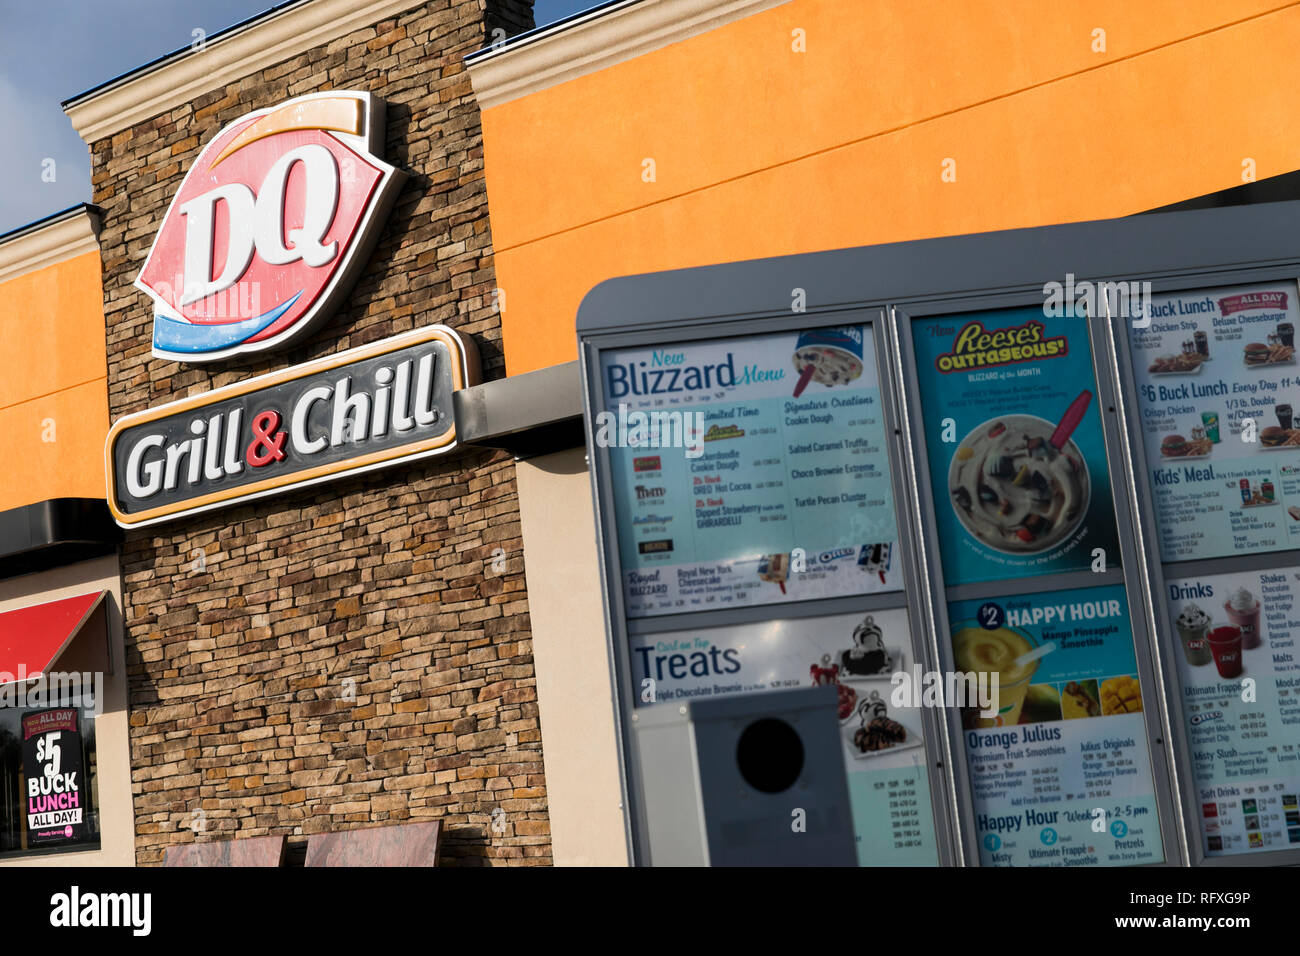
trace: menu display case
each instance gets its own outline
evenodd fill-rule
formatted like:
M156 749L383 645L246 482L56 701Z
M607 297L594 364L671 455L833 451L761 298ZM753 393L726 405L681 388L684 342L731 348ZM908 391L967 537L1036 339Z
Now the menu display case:
M937 716L896 691L891 677L926 662L909 621L907 581L917 582L911 553L899 545L891 412L881 369L880 312L862 311L829 324L752 323L744 335L706 333L643 344L618 333L585 340L593 472L603 509L607 580L632 814L634 852L642 863L701 860L676 808L688 784L666 793L666 748L659 743L688 720L690 702L716 697L761 697L790 689L831 684L837 741L853 823L853 854L861 865L936 865L950 860L950 840L936 821L946 819Z
M657 770L640 743L691 694L748 694L823 681L836 684L860 861L992 865L1192 865L1300 863L1300 680L1295 643L1300 624L1300 376L1294 330L1300 322L1300 203L1275 203L838 250L611 280L589 293L578 318L592 468L634 859L655 862L653 831L672 825L644 807ZM702 453L667 470L652 452L598 443L595 418L625 402L643 411L689 407L702 413ZM709 394L660 404L635 373L671 365L714 370ZM870 728L872 680L909 697L889 710L913 750L865 756L884 736ZM879 653L891 672L853 673L863 653ZM752 669L718 678L704 669L739 657Z

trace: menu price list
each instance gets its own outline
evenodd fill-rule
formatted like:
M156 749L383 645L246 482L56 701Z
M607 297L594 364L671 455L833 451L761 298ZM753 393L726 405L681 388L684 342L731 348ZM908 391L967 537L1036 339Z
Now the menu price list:
M1197 290L1153 297L1146 308L1146 322L1130 330L1140 419L1163 560L1169 562L1300 548L1300 420L1292 411L1300 401L1300 368L1296 366L1294 326L1298 320L1295 281Z
M1170 580L1168 599L1178 645L1178 676L1193 774L1202 801L1201 829L1207 855L1225 855L1300 845L1300 820L1294 807L1273 806L1283 796L1300 792L1300 669L1295 636L1300 633L1296 596L1300 583L1300 572L1288 568L1234 573ZM1247 813L1237 804L1248 797L1258 811Z
M1163 859L1155 801L1150 792L1150 770L1140 714L1109 718L1108 735L1097 739L1095 732L1061 726L1056 728L1019 727L1001 731L966 731L967 749L981 841L981 860L987 865L1035 865L1058 866L1121 865L1156 862Z
M849 778L850 796L855 820L875 821L874 825L858 827L857 846L859 864L865 866L908 865L932 865L934 849L931 802L928 779L922 766L913 765L853 773Z
M1222 786L1200 790L1199 814L1207 856L1229 856L1252 852L1300 848L1300 806L1297 802L1298 789L1293 780L1268 780L1245 786Z
M896 530L878 383L871 361L871 328L856 327L701 342L661 349L620 351L605 356L606 400L638 425L610 435L614 490L628 614L641 616L893 590L902 586L892 559ZM710 388L683 388L663 396L629 392L627 384L652 371L683 373L670 380L711 382ZM820 379L799 363L825 353L844 361ZM675 422L685 430L684 447L671 447Z
M1112 585L949 604L954 672L979 676L989 687L980 702L962 707L963 735L982 861L986 865L1126 865L1161 861L1164 857L1131 625L1123 586Z

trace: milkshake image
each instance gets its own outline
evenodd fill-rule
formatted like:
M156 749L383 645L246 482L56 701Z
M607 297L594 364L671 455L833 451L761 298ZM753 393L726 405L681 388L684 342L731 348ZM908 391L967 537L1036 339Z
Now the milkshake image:
M1182 642L1185 657L1190 665L1201 666L1211 662L1212 656L1206 638L1210 623L1210 616L1195 603L1185 605L1176 621L1176 627Z
M1259 623L1260 615L1260 604L1250 591L1244 588L1238 588L1230 594L1223 607L1231 623L1241 630L1241 646L1246 649L1258 647L1260 643Z
M953 635L954 665L958 672L988 674L989 687L994 688L992 675L997 674L996 697L997 717L986 718L975 715L973 727L1013 726L1019 722L1025 697L1032 679L1039 666L1038 658L1017 665L1017 660L1035 650L1035 645L1028 636L1005 627L992 630L986 629L974 622L966 622L958 626Z

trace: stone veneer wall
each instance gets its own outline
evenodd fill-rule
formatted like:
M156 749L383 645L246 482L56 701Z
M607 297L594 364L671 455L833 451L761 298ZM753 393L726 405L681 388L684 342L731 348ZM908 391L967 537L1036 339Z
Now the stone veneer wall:
M158 864L168 844L284 833L297 845L316 832L437 819L445 824L444 862L548 863L551 851L513 461L506 454L464 449L447 458L127 533L122 555L137 863ZM112 418L440 321L474 337L483 354L485 380L504 375L478 113L462 57L487 43L494 25L515 31L532 24L531 0L434 0L258 72L92 145L93 200L101 207L110 409ZM343 308L300 345L255 360L193 367L151 357L151 306L132 285L172 195L202 146L225 122L296 95L329 88L367 89L388 101L386 158L409 175L376 251Z

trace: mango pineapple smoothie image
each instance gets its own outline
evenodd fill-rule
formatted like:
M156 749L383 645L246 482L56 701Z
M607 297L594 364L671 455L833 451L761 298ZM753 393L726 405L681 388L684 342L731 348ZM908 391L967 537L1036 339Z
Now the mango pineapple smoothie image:
M1100 690L1101 706L1103 715L1109 715L1141 712L1143 708L1140 686L1136 678L1131 676L1120 676L1104 680L1101 684Z
M968 715L972 727L1010 726L1019 723L1026 694L1039 664L1038 658L1018 664L1017 660L1036 649L1030 636L1008 628L986 629L973 621L957 625L953 635L954 666L960 672L998 675L997 716L992 718L982 716L973 708Z

